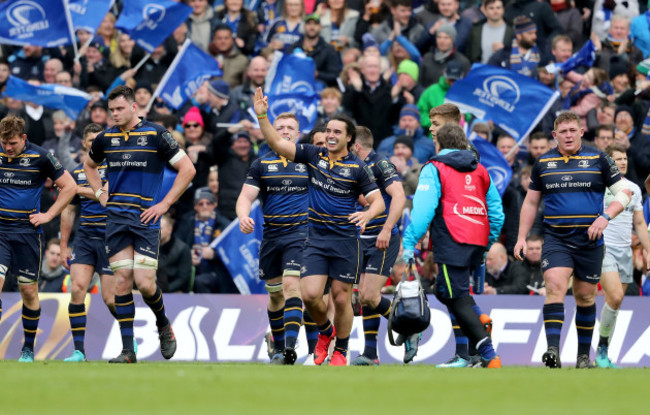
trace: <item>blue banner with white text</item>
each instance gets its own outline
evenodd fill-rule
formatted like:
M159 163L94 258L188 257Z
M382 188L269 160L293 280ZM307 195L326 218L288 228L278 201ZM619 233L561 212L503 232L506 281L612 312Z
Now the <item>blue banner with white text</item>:
M0 43L22 46L27 45L53 47L70 44L74 41L71 34L67 0L51 0L45 1L23 0L11 0L0 3Z
M480 162L487 170L491 178L501 197L503 196L512 177L512 169L503 154L492 144L480 137L476 137L471 141L478 151L480 155Z
M73 24L75 30L81 29L94 34L108 12L116 0L68 0L70 10Z
M63 110L67 116L73 120L76 120L81 112L92 98L89 94L78 89L55 84L43 84L39 86L33 85L17 77L11 76L7 79L4 95L18 100L31 102L47 108Z

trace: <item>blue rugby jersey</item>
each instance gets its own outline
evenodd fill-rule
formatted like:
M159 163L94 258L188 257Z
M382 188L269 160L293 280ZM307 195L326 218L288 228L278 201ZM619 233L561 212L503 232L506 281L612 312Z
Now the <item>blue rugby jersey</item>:
M29 220L29 215L40 212L40 203L42 190L45 182L48 177L55 181L64 174L65 170L55 156L46 150L27 141L23 152L15 157L11 158L6 155L4 151L0 152L0 232L29 233L42 233L42 229L34 227Z
M369 154L363 162L371 169L376 180L376 184L381 192L386 207L385 212L372 220L367 224L366 229L362 237L376 237L381 231L386 221L389 211L392 197L384 190L394 182L402 182L394 165L384 157L379 155L373 150ZM399 231L396 224L391 231L391 234L395 234ZM361 206L359 204L356 209L361 210Z
M319 239L336 237L343 238L358 237L359 233L357 227L348 220L349 215L356 212L357 200L360 194L366 196L373 192L378 190L372 171L365 163L351 153L338 160L330 160L327 149L307 144L296 144L295 162L306 164L309 175L309 237Z
M557 149L551 150L538 158L533 167L529 188L533 190L542 192L545 208L544 216L545 232L560 238L568 244L579 247L598 246L603 244L602 238L595 242L589 241L588 229L596 218L603 212L603 199L606 188L621 180L622 176L612 159L605 154L593 148L583 145L577 153L568 157L561 155Z
M288 235L297 236L302 234L306 237L307 229L307 221L309 201L308 194L308 178L307 167L303 164L291 162L273 152L269 152L261 158L254 161L249 170L245 183L259 189L262 202L264 217L264 238Z
M116 126L101 133L95 139L88 155L95 163L100 164L105 158L107 165L107 178L109 182L109 192L107 205L108 211L108 220L119 223L145 226L141 221L140 217L141 213L155 204L158 199L162 186L164 165L179 155L179 148L177 143L166 129L152 122L141 120L132 130L122 131ZM159 228L160 220L155 224L149 221L148 228Z
M73 203L80 204L80 222L79 229L92 236L103 237L105 232L107 213L107 209L98 202L82 196L78 196L73 199ZM78 185L82 187L90 187L82 163L73 170L72 175ZM102 186L107 182L106 177L106 170L107 166L105 162L98 167L100 176L102 180Z

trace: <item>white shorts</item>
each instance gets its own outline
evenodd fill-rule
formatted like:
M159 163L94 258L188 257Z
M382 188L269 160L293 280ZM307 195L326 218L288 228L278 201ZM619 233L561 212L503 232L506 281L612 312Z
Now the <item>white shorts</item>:
M622 283L629 284L633 282L633 255L631 247L606 246L605 253L601 273L610 272L618 272Z

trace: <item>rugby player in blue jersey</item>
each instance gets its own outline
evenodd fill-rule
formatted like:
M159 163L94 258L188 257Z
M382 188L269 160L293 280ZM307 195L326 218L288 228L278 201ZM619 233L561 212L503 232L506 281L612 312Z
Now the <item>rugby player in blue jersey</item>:
M254 99L254 108L259 120L260 127L271 148L280 155L297 163L305 163L309 176L309 190L308 237L303 253L300 287L302 298L310 315L319 328L319 339L314 352L314 361L318 366L326 360L330 341L336 337L335 349L329 364L335 366L347 365L346 356L353 318L353 312L351 304L352 285L357 282L361 264L361 252L359 232L363 233L370 220L384 212L385 206L371 170L362 161L349 152L356 136L356 130L352 120L344 116L335 116L327 124L326 147L322 148L307 144L298 144L282 139L267 118L268 98L263 95L262 89L258 87ZM331 294L335 308L334 327L327 317L327 307L322 298L327 279L331 279ZM356 211L356 205L359 195L363 195L370 205L366 211Z
M361 270L362 274L359 286L360 298L362 306L363 324L365 343L364 352L350 363L354 365L375 365L379 364L377 352L377 333L379 328L381 316L388 318L391 306L391 301L381 295L381 288L385 285L400 250L400 236L396 225L402 214L406 200L402 184L394 165L384 157L377 154L373 149L373 134L367 127L359 126L357 130L356 139L352 152L366 163L372 170L386 207L386 211L374 219L366 226L366 231L361 236L362 254L363 258ZM407 345L404 361L408 363L412 360L416 349ZM410 339L408 345L412 344L418 339Z
M162 292L156 282L160 234L160 218L187 188L195 174L195 169L191 161L166 129L156 124L138 118L133 89L119 85L108 95L109 109L115 126L97 135L84 164L87 179L97 199L108 211L107 215L105 245L111 267L116 277L116 288L115 305L122 338L123 351L109 363L136 363L133 340L133 324L135 309L132 292L134 281L145 302L155 314L163 358L170 359L175 354L176 340L170 323L165 313ZM169 192L160 201L164 167L167 162L179 172ZM98 167L106 159L109 191L103 189Z
M55 157L46 150L29 142L25 133L25 121L21 118L10 115L0 121L0 143L2 147L0 154L0 292L9 270L16 276L23 301L22 318L24 333L24 343L19 361L24 362L34 362L34 344L41 312L37 284L40 275L42 247L42 230L40 226L53 220L74 197L76 189L74 180ZM42 189L47 178L52 179L60 191L54 204L45 212L40 212L40 204ZM2 306L0 299L0 318Z
M269 152L252 164L237 202L236 209L241 231L247 234L254 231L255 224L250 215L252 203L260 194L264 216L264 233L259 255L259 277L266 282L265 287L269 294L269 302L267 312L273 337L275 353L271 358L271 364L294 364L297 357L295 349L296 341L303 318L303 305L300 294L300 273L303 245L307 235L308 197L308 177L306 165L292 162L274 152ZM278 115L274 121L273 126L282 139L295 143L300 135L299 122L293 113L283 113Z
M542 356L543 363L550 368L561 368L560 341L562 326L564 322L564 300L572 274L573 278L572 290L576 303L576 327L578 339L577 368L591 368L590 351L596 317L595 297L597 285L600 279L604 255L603 232L610 220L622 212L631 200L632 194L613 160L601 151L582 145L583 131L579 117L574 112L567 111L558 115L554 123L553 136L557 142L557 148L549 151L537 159L532 169L529 188L521 210L518 238L514 252L516 258L522 260L526 253L526 238L532 226L542 198L545 204L543 223L545 231L542 253L542 268L546 289L546 293L543 314L548 349ZM608 207L603 210L603 201L606 188L610 190L613 197Z

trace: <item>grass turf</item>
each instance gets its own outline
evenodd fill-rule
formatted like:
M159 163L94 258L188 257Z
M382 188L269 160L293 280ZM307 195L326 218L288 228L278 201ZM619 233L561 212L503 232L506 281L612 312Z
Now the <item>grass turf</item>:
M538 367L507 367L500 370L472 369L437 369L428 365L332 368L328 367L287 367L258 364L223 364L171 362L163 363L141 362L136 365L109 365L105 362L67 363L56 361L38 361L33 364L21 364L14 361L0 361L0 413L4 415L53 414L175 414L180 415L209 414L283 414L302 413L310 415L325 414L453 414L558 414L639 413L650 369L601 370L549 369Z

